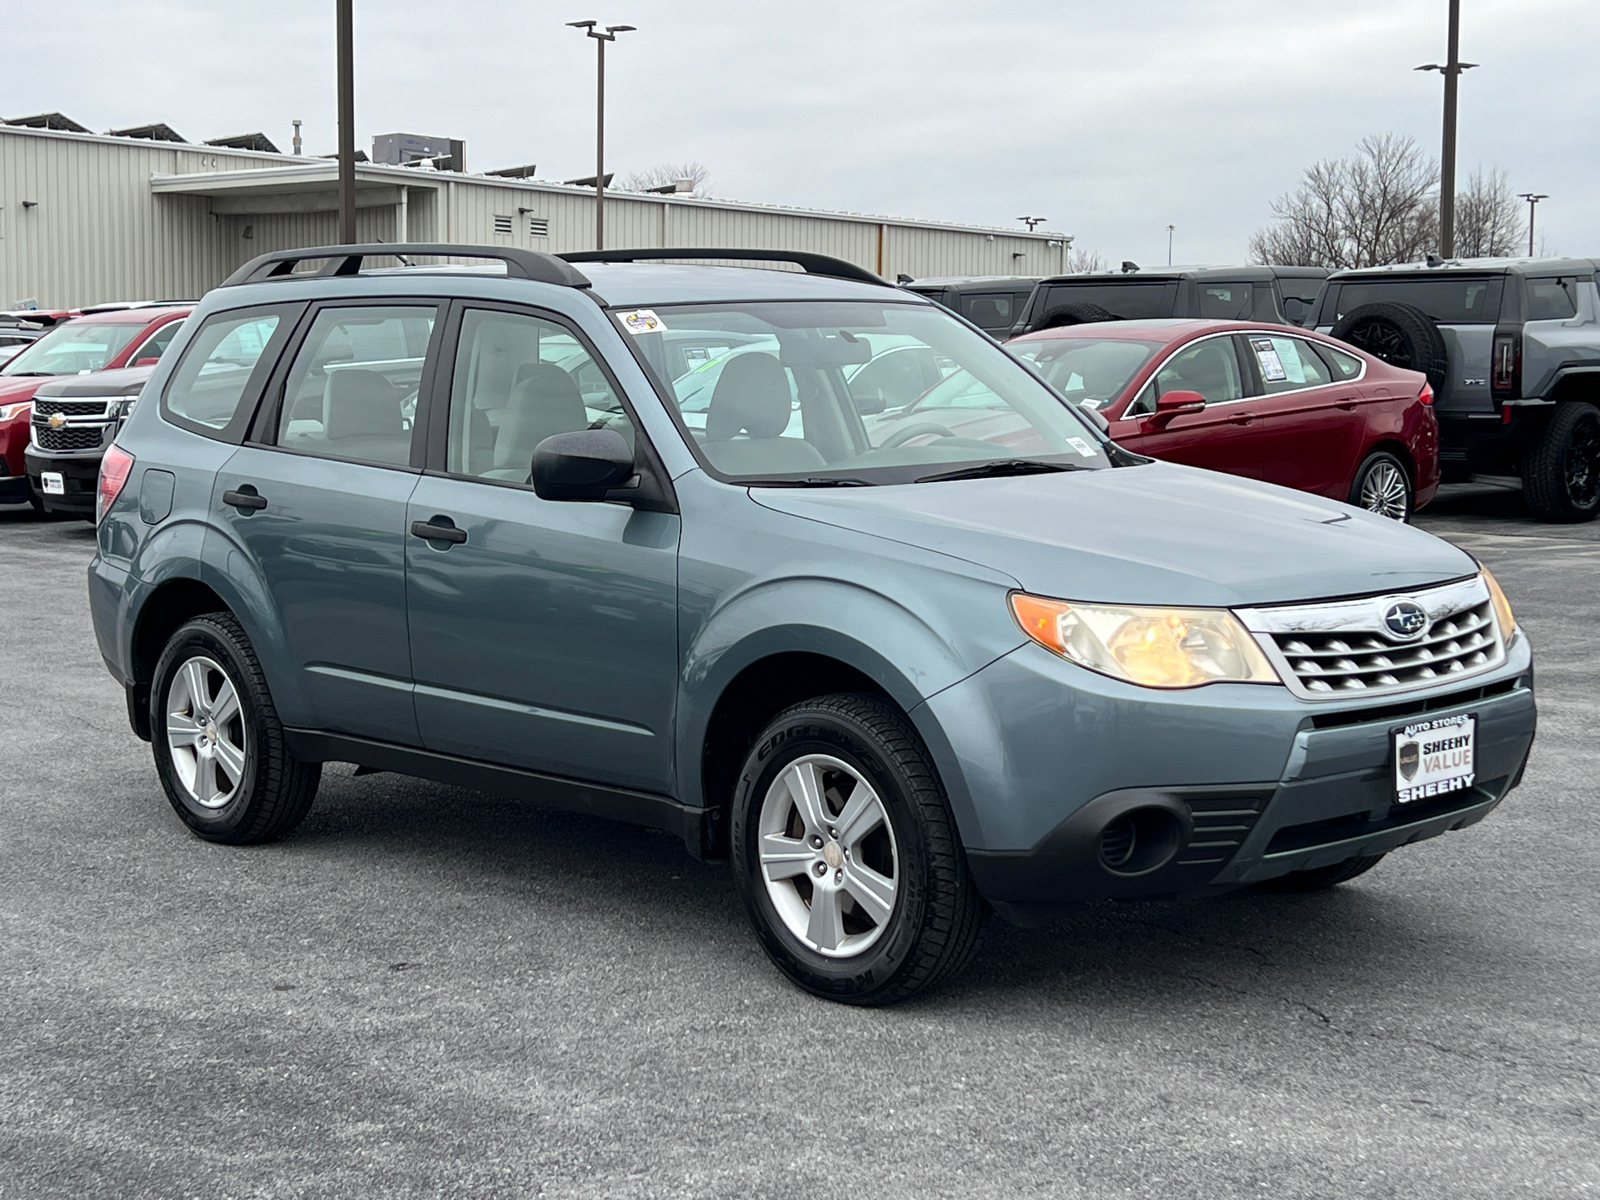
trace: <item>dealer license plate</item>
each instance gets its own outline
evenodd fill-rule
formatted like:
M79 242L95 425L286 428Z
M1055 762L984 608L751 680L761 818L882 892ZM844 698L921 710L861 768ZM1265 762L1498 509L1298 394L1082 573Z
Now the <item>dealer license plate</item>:
M64 495L65 491L63 474L55 472L42 472L41 477L42 490L46 495Z
M1459 715L1409 725L1394 732L1396 801L1402 804L1470 788L1475 780L1476 716Z

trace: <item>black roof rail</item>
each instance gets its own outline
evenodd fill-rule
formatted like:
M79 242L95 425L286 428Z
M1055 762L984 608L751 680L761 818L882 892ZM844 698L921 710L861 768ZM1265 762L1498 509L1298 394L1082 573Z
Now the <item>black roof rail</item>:
M893 286L879 276L855 264L833 257L809 252L762 249L700 248L648 248L567 253L557 256L570 263L595 262L628 263L653 260L704 259L739 261L767 261L791 263L801 267L806 273L883 286Z
M221 286L226 287L290 277L299 262L322 259L327 260L315 277L348 277L358 275L367 257L411 257L415 256L475 258L499 261L505 264L507 276L577 288L591 287L589 279L560 258L544 252L493 246L412 243L378 243L281 250L264 254L246 263L226 279Z

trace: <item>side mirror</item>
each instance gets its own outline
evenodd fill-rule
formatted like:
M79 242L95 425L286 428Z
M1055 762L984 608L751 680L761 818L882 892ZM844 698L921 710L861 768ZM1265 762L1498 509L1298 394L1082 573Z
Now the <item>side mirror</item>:
M1082 403L1079 407L1092 423L1103 433L1110 433L1110 423L1107 417L1097 408L1087 403Z
M881 389L876 387L864 390L864 394L850 392L853 402L859 414L863 416L869 416L881 414L887 409L888 405Z
M1202 411L1206 406L1206 398L1200 393L1189 390L1174 390L1160 394L1156 401L1156 409L1149 419L1155 422L1164 424L1180 414L1195 413Z
M556 501L604 501L613 489L628 486L637 476L633 453L623 436L613 428L562 433L544 439L536 446L532 466L532 480L536 494L542 499Z

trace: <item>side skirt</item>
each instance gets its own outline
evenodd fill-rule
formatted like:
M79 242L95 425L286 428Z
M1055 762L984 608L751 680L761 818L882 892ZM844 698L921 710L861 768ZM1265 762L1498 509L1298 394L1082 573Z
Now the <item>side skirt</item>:
M707 810L686 806L668 796L596 784L509 767L504 767L393 744L308 730L284 729L289 751L303 762L351 762L365 773L392 772L530 801L540 805L655 828L679 835L692 856L703 859L707 835Z

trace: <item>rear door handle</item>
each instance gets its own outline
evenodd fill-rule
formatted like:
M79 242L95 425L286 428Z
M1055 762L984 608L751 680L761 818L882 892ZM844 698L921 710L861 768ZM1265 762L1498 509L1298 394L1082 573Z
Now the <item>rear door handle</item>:
M1336 399L1333 405L1340 410L1351 411L1357 408L1358 400L1348 397Z
M469 539L466 531L456 527L448 517L436 516L429 521L414 521L411 526L412 535L431 542L436 541L452 544L464 543Z
M222 496L224 504L242 511L258 511L266 508L269 504L266 498L258 494L253 486L247 484L236 490L226 490Z
M1230 423L1242 425L1246 425L1252 422L1255 418L1254 412L1238 412L1229 417Z

